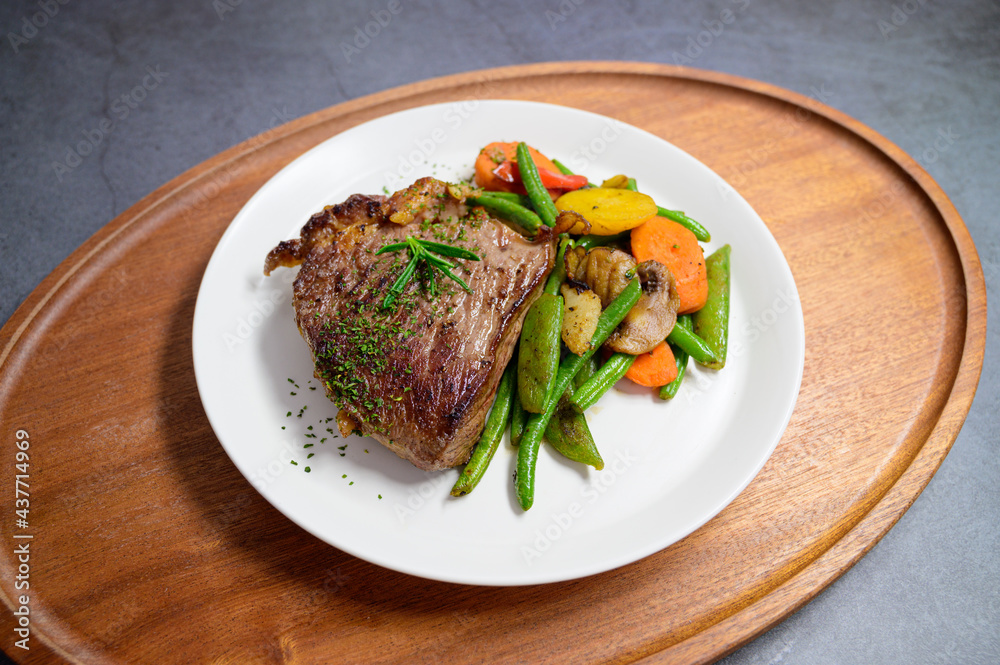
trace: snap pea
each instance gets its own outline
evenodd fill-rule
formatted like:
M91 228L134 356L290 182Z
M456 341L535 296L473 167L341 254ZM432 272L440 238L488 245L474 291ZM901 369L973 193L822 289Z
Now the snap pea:
M516 366L515 362L509 362L504 372L491 410L481 436L470 458L451 491L451 496L461 496L472 491L480 481L497 449L506 427L513 394Z
M614 353L589 380L577 389L569 401L569 405L577 412L581 414L596 403L602 396L624 376L635 360L635 355L623 353Z
M601 314L589 348L581 355L569 354L559 367L554 386L547 399L544 411L530 416L520 442L515 479L515 494L523 510L529 510L533 503L536 464L542 437L561 397L574 377L624 318L638 300L641 293L641 289L638 278L634 278L608 306Z
M677 376L672 382L661 387L659 391L659 398L666 400L675 397L686 373L689 356L687 352L675 345L671 344L671 348L674 354L677 370ZM688 314L678 316L675 326L682 326L690 330L692 327L691 316Z
M709 366L716 361L715 351L707 342L696 334L693 330L689 330L683 327L675 325L667 337L667 341L671 344L682 349L693 359L701 365Z
M664 217L676 222L689 229L699 241L706 242L711 241L711 236L707 229L699 223L680 211L670 210L657 206L659 216Z
M544 438L552 445L555 450L568 459L593 467L597 470L603 470L604 464L584 415L575 411L567 399L568 389L566 395L561 399L546 428Z
M526 143L519 142L516 151L518 168L522 182L535 210L543 223L550 227L554 226L558 212L547 189L543 185L536 166Z
M551 390L558 370L561 347L561 335L563 308L563 300L561 296L544 293L532 305L525 318L519 342L517 387L521 404L526 411L533 413L543 412L547 395Z
M469 204L482 206L489 212L504 221L518 232L526 236L535 236L542 224L542 220L531 210L517 203L501 197L497 197L492 193L484 193L484 194L466 199Z
M730 304L730 262L731 248L727 243L707 257L705 261L708 284L708 297L704 306L692 315L693 331L706 342L714 351L714 359L707 366L713 369L722 369L726 362L728 335L728 324Z

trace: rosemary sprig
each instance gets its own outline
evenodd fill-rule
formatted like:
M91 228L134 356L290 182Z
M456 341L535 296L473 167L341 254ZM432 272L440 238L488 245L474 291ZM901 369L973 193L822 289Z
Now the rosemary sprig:
M424 261L429 273L429 288L432 295L436 295L436 287L434 279L434 270L439 271L462 286L465 291L472 294L472 290L462 278L451 272L457 265L434 254L456 258L479 261L480 257L471 251L450 245L420 239L410 235L404 242L387 245L377 251L376 255L394 251L409 250L410 260L402 272L390 288L382 304L383 309L390 308L412 278L420 261Z

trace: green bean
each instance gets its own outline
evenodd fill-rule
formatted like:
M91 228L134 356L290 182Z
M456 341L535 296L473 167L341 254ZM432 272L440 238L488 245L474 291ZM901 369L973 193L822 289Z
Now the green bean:
M543 185L536 166L526 143L520 142L517 146L516 154L518 167L522 182L532 203L535 210L546 226L554 226L558 212L547 189Z
M668 218L678 223L692 231L698 240L703 242L707 242L711 240L711 235L701 224L687 216L683 212L671 210L657 206L659 216ZM636 178L628 178L626 189L638 192Z
M574 247L582 247L588 250L593 247L614 244L629 237L631 231L625 231L615 234L606 236L591 234L580 236L575 243Z
M708 297L704 306L694 313L692 317L694 332L706 342L714 351L714 360L705 365L713 369L722 369L726 362L728 335L728 324L730 304L730 262L731 248L727 243L707 257L705 261L708 284Z
M561 335L563 308L563 300L561 296L543 293L532 305L525 317L519 343L517 387L521 404L526 411L533 413L543 412L546 399L553 386L558 368L561 349Z
M677 369L677 376L672 382L661 387L659 391L659 398L666 400L675 397L686 373L689 356L687 352L675 345L670 345L674 355ZM682 326L690 330L692 329L691 315L687 314L677 316L676 326Z
M569 401L570 406L576 411L581 414L596 403L602 396L624 376L635 360L635 355L623 353L614 353L591 378L578 388Z
M470 197L466 200L473 205L480 205L490 213L508 223L515 230L525 236L534 236L542 225L541 219L531 210L514 202L488 194L484 194L474 197Z
M552 163L556 166L563 175L575 175L575 173L567 167L561 162L557 159L551 159Z
M580 355L568 354L560 366L553 389L548 397L544 411L529 418L520 442L515 479L515 492L519 503L523 510L529 510L533 503L536 462L542 437L561 397L574 377L624 318L638 300L641 292L638 278L634 278L600 315L589 349Z
M587 360L574 377L573 382L573 389L576 390L586 382L598 369L598 364L596 356L592 356Z
M679 211L669 210L662 207L658 206L658 215L672 220L678 223L692 231L698 240L703 242L707 242L711 240L711 234L701 224Z
M520 442L526 423L528 415L521 404L517 390L515 388L512 400L510 422L510 437L512 446L518 446Z
M480 481L496 451L505 431L513 394L516 366L515 362L509 362L504 372L491 410L479 441L473 453L451 491L451 496L461 496L472 491Z
M597 470L604 469L604 463L585 418L582 413L578 413L572 408L564 395L557 407L545 430L544 438L551 444L555 450L568 459L593 467Z
M708 366L712 363L716 362L715 351L705 340L700 337L692 330L688 330L680 326L675 325L667 337L667 341L673 345L682 349L693 359L700 364Z
M512 192L485 190L482 195L491 197L492 198L499 198L522 206L530 209L531 203L530 198L523 194Z
M666 400L675 397L683 380L686 371L689 355L681 349L671 344L670 346L674 356L677 369L677 375L674 380L670 383L660 387L658 394L661 399Z
M560 288L566 277L566 273L564 257L567 250L574 243L567 234L561 234L561 238L554 266L547 280L544 288L544 292L557 296L560 292Z

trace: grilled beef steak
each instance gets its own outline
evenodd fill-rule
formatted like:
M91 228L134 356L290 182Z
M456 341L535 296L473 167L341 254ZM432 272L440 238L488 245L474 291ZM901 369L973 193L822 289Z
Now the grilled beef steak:
M427 177L390 197L356 195L313 216L301 231L301 238L282 242L270 252L265 262L265 275L278 266L303 265L294 283L294 306L299 329L312 351L316 377L324 384L329 398L341 409L338 418L353 420L363 431L420 468L428 470L444 469L465 462L480 434L505 367L512 354L528 307L539 293L555 257L548 233L531 242L479 208L466 209L460 198L450 196L445 183ZM409 283L389 308L384 306L387 293L411 258L407 250L376 254L383 246L403 242L409 236L471 250L481 261L448 258L472 292L421 262Z

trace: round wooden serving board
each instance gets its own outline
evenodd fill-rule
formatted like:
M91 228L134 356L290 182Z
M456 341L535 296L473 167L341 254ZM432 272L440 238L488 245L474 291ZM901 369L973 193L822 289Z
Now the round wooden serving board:
M698 70L637 63L556 63L473 72L409 85L314 113L234 147L153 192L94 235L37 288L0 332L0 405L4 442L0 475L10 497L0 514L4 650L21 662L162 663L658 662L710 662L745 643L801 606L858 560L890 528L924 488L954 442L973 398L983 358L986 318L984 281L975 248L953 205L917 163L877 133L814 100L761 83ZM797 280L806 329L805 369L798 404L782 439L761 473L732 504L689 538L629 566L576 581L518 588L470 587L434 582L386 570L341 552L304 532L267 503L228 460L202 410L192 368L192 317L200 280L214 247L235 214L270 177L302 152L346 129L384 114L430 103L488 98L536 100L597 112L646 129L684 149L720 174L756 209L778 241ZM29 435L30 527L18 528L14 511L17 430ZM22 595L30 606L30 652L13 646ZM21 544L30 543L29 590L16 589Z

